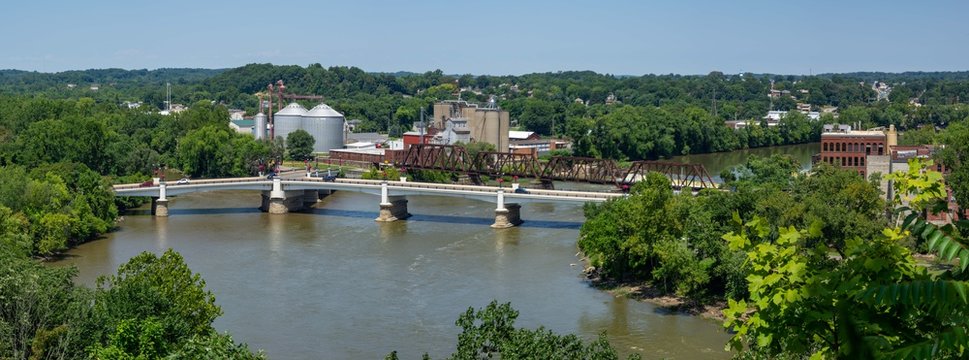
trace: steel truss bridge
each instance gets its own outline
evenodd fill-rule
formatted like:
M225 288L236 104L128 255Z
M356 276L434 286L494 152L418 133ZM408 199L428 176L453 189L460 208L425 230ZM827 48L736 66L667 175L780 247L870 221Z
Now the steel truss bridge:
M553 181L576 182L599 184L610 184L619 187L631 184L645 178L648 172L655 172L665 175L675 189L690 188L694 190L718 187L702 165L660 161L635 161L628 167L621 167L615 160L580 157L553 157L547 162L542 162L530 155L500 152L479 152L472 156L463 146L428 144L415 144L410 147L403 158L394 162L394 166L409 170L431 170L466 174L476 184L483 184L481 177L513 176L538 179L544 188L552 189Z

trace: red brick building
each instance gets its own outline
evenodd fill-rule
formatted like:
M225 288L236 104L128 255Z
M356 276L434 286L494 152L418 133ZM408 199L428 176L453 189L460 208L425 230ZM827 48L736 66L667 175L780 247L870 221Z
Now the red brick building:
M824 131L821 136L821 148L820 161L834 165L855 170L864 177L868 176L866 171L867 155L888 155L888 137L884 131L866 131L852 130L850 126L844 125L825 125Z

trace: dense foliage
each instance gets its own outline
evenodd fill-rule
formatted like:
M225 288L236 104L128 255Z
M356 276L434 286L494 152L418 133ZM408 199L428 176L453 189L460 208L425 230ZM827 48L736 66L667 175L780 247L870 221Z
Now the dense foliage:
M234 343L229 336L216 333L211 322L222 313L202 280L188 269L180 255L170 250L159 256L149 253L136 256L120 267L117 276L101 277L97 289L91 290L72 284L76 269L46 266L3 249L0 253L0 329L0 357L15 359L82 359L90 357L100 359L144 359L197 357L191 354L205 354L209 358L240 359L255 359L263 357L249 351L246 346Z
M111 228L118 213L114 203L114 196L106 181L83 164L67 163L45 164L32 168L29 174L26 168L19 166L0 167L0 224L0 247L24 256L32 254L50 256L71 246L95 237Z
M725 325L735 333L729 345L749 357L832 358L896 358L935 359L964 358L966 354L969 302L965 270L969 256L969 245L952 224L940 228L920 218L923 211L945 206L945 191L939 173L925 170L926 165L916 159L911 162L911 172L891 174L901 195L896 199L908 201L914 208L898 207L898 214L905 219L899 226L887 227L878 234L852 236L838 248L809 239L827 237L816 225L801 231L792 226L776 226L755 214L748 222L735 215L736 230L724 236L731 249L745 252L749 295L746 299L730 298ZM929 250L939 255L945 264L957 258L959 266L932 271L918 264L901 240L910 235L927 241Z
M585 209L587 220L581 229L578 245L605 279L649 282L661 290L701 301L719 300L729 296L743 297L747 291L744 279L747 274L741 254L728 248L720 236L730 231L734 212L747 217L758 215L779 226L815 227L822 236L811 238L812 243L831 246L835 251L844 251L845 241L858 236L867 237L879 232L886 224L881 216L884 206L876 186L864 180L856 173L821 165L808 174L798 174L798 165L786 156L776 155L770 158L750 158L747 163L734 171L733 179L727 184L736 191L703 190L696 196L684 193L675 196L666 177L653 173L633 186L628 197L610 201L600 205L587 205Z

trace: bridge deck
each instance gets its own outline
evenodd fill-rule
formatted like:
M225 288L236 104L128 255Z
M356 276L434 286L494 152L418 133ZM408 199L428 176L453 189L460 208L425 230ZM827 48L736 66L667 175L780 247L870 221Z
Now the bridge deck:
M577 203L605 201L612 198L625 196L620 193L529 189L526 193L516 193L510 188L503 188L491 186L443 184L434 183L349 179L336 179L336 181L326 181L316 178L281 178L280 183L285 190L336 190L353 191L378 194L384 182L392 195L434 195L468 197L493 202L499 191L504 190L504 196L508 201L527 202L543 202L547 201ZM174 195L197 192L224 190L258 190L267 191L272 189L274 181L259 177L237 178L194 180L188 184L165 183L166 195ZM141 184L124 184L113 186L116 194L124 196L160 196L160 186L141 186Z

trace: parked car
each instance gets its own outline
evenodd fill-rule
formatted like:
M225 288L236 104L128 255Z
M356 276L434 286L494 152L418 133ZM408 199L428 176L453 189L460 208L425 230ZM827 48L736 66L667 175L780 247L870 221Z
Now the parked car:
M181 178L183 179L179 179L176 183L178 185L182 185L191 183L189 182L191 181L187 178Z
M514 193L525 194L529 194L529 191L522 187L519 187L514 190Z
M144 182L140 184L139 183L139 187L149 187L154 186L154 181L152 180L148 180Z

